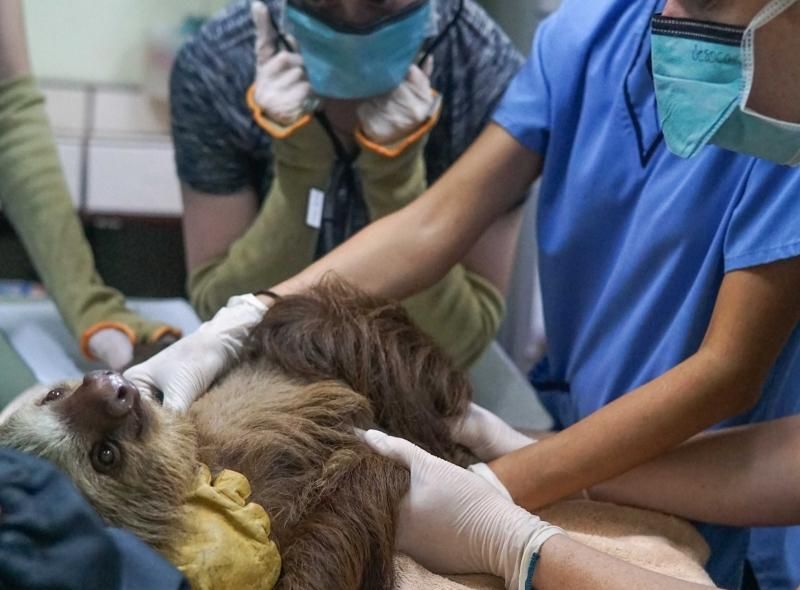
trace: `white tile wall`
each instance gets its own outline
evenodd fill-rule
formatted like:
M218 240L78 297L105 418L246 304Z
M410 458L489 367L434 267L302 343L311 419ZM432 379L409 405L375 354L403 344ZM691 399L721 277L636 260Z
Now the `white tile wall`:
M24 0L25 18L34 70L43 76L88 82L137 84L142 82L146 68L145 54L148 41L153 32L165 27L178 28L187 15L209 15L225 6L231 0Z
M179 184L175 170L172 144L170 139L167 105L151 99L131 88L79 86L60 87L57 83L44 88L48 113L55 134L59 153L73 201L84 213L152 217L179 217L182 213ZM83 168L87 177L82 183Z
M170 133L169 126L168 108L166 104L160 101L156 101L142 94L127 90L100 89L95 93L92 126L93 135L103 137L112 136L162 135L167 137Z
M90 213L119 214L146 216L180 216L182 211L179 187L173 161L173 150L169 141L129 141L94 139L89 143L88 162L86 211Z
M60 159L73 204L78 208L80 207L81 193L82 148L80 138L59 138L57 141L57 146Z
M80 136L84 134L87 128L87 103L89 94L87 89L78 87L70 88L52 86L43 88L45 99L45 108L51 122L54 132L58 136Z

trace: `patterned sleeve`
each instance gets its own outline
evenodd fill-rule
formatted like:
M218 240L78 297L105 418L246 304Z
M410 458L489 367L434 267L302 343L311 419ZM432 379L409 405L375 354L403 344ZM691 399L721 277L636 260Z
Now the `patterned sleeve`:
M440 123L432 132L426 152L429 182L435 180L470 146L491 119L492 114L506 88L522 64L522 56L496 22L473 0L464 0L464 8L460 17L446 33L446 38L433 53L434 61L433 86L443 94L444 106ZM442 1L444 15L440 19L442 28L452 20L458 0Z
M240 190L245 187L262 185L264 172L270 168L270 152L264 134L253 133L253 122L246 117L245 93L253 77L252 28L246 3L235 3L224 13L210 22L198 35L181 49L172 71L170 82L170 98L173 138L177 171L181 181L202 192L224 195Z

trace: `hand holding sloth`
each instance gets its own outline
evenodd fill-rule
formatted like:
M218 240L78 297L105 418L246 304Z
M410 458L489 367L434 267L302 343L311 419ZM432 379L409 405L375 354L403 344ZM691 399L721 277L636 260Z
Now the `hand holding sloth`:
M256 296L248 294L234 297L210 320L201 325L196 332L184 338L145 362L131 368L123 375L141 391L162 399L165 407L184 413L198 397L207 391L216 378L240 359L246 343L253 329L263 318L268 308Z

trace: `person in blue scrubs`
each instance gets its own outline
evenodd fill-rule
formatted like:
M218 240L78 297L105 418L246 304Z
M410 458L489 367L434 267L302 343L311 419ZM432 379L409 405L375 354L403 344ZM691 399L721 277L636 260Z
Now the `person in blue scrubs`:
M649 24L654 13L671 8L658 2L607 2L573 9L570 3L540 30L534 53L496 113L495 121L530 150L545 156L538 219L540 267L548 347L547 360L534 371L534 383L561 428L566 428L593 414L595 425L604 424L597 411L633 390L605 413L611 433L602 445L617 448L621 464L719 422L729 425L778 417L796 411L800 388L800 333L796 330L798 294L790 289L761 309L747 308L760 297L772 297L771 285L797 285L797 257L800 251L800 171L710 145L684 161L669 150L656 102ZM796 588L799 551L784 553L768 539L784 533L767 530L754 538L752 560L764 589ZM738 588L747 533L718 527L701 527L713 550L709 570L720 587ZM554 448L499 460L496 473L523 494L516 498L531 508L553 500L545 474L512 476L520 461L538 467L538 455L550 454L541 467L565 456ZM691 9L704 3L686 1L679 16L718 21L712 13ZM589 420L572 430L585 446L592 443ZM590 453L561 469L587 469L587 459L606 460ZM620 417L626 411L639 416L637 424ZM719 2L718 9L734 10L736 2ZM773 341L759 338L780 325ZM746 25L749 20L730 18L728 24ZM756 355L764 355L759 365L750 362ZM796 132L793 151L800 149ZM800 70L797 57L791 70Z
M519 204L530 184L540 178L538 244L548 351L546 362L535 371L536 384L563 431L491 462L489 467L519 505L531 510L614 477L659 456L707 428L765 420L796 412L800 381L800 170L786 165L800 162L800 76L788 74L800 70L800 3L796 0L568 0L538 31L530 57L506 93L492 123L457 163L416 202L372 225L297 276L273 288L279 295L300 291L332 270L368 291L400 299L431 285L464 256L494 220ZM748 539L747 530L702 527L713 550L708 569L719 586L738 588Z

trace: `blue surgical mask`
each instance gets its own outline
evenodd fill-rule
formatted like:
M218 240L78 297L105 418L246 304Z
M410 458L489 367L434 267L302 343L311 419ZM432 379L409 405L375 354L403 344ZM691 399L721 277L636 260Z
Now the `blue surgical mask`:
M303 10L289 3L286 8L286 18L289 32L297 39L312 88L316 94L325 97L347 99L357 99L375 96L391 91L403 81L425 38L431 16L431 8L429 0L414 3L401 12L365 27L358 27L323 21L320 15Z
M754 57L753 43L755 31L799 0L772 0L756 16L747 28L685 19L670 18L657 15L652 19L652 63L658 111L664 137L669 149L680 157L691 157L708 143L730 150L789 165L800 165L800 124L774 119L755 112L747 107L753 81Z

